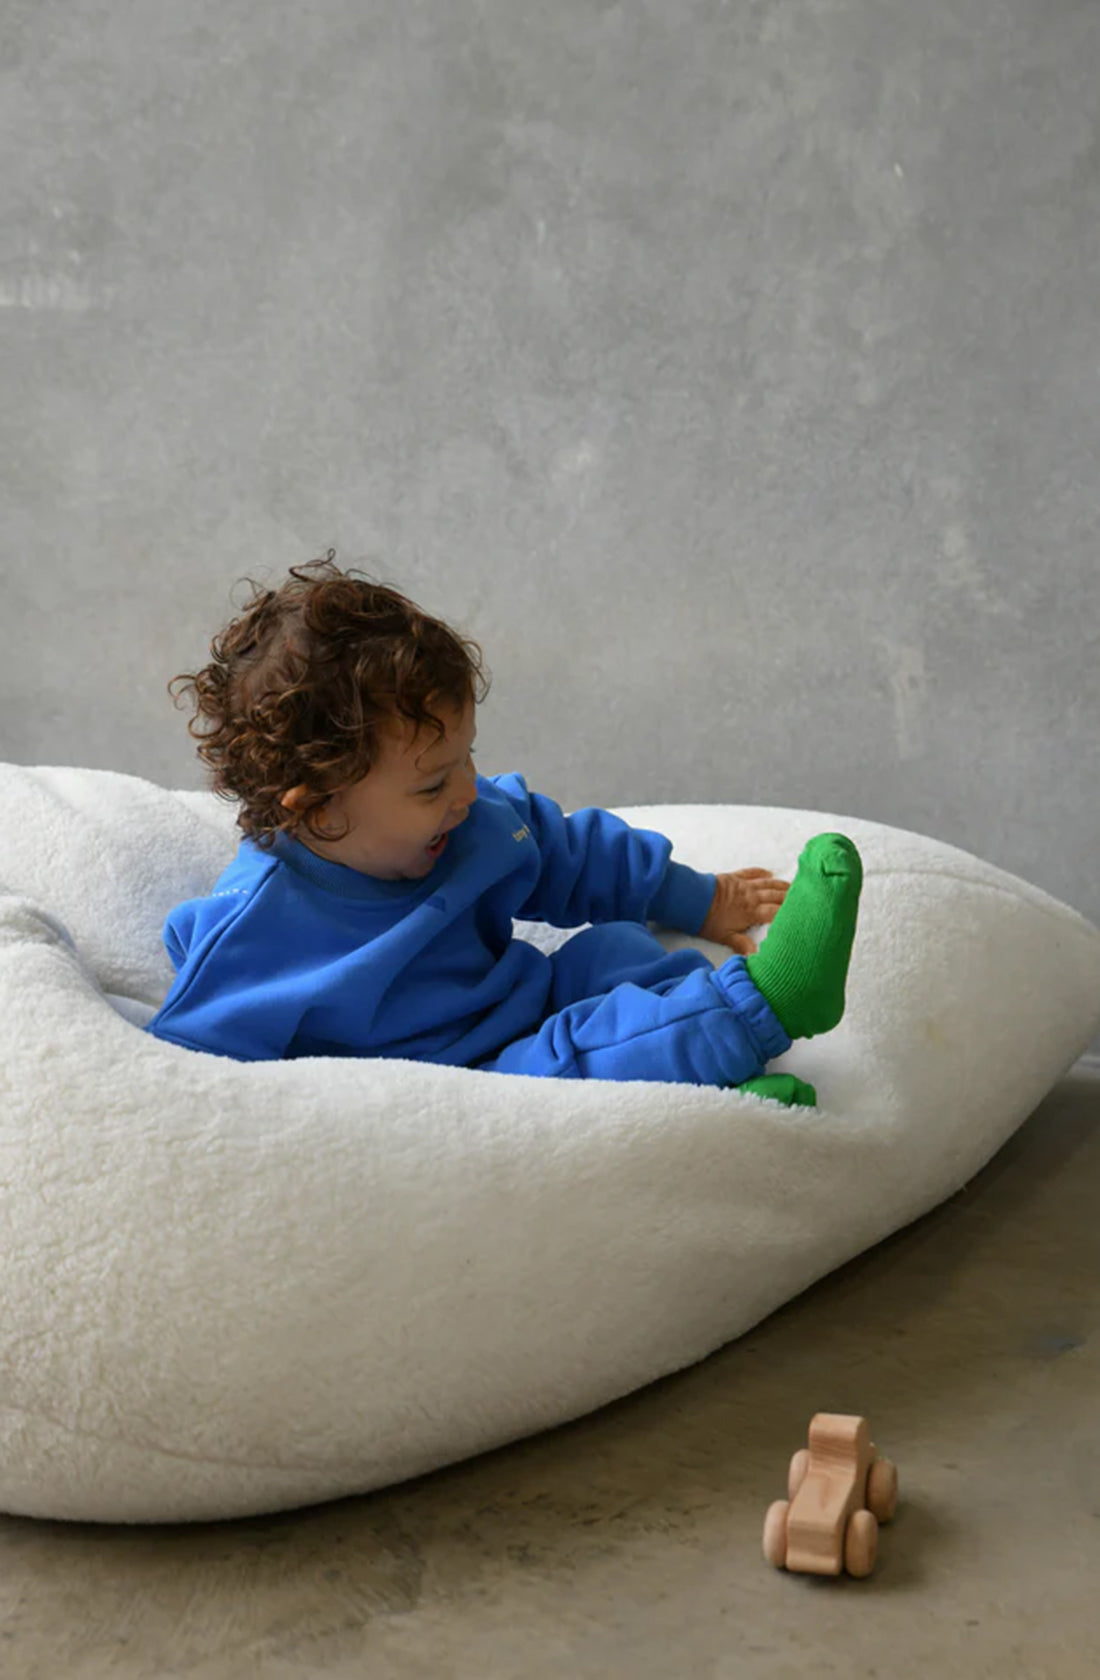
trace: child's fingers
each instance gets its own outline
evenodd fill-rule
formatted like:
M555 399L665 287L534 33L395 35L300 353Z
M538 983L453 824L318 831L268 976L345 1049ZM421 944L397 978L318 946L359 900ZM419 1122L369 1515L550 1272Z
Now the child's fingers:
M789 890L785 887L773 886L754 888L746 895L746 899L757 905L770 905L778 907L783 903Z
M753 884L760 883L765 884L769 890L779 890L785 893L790 888L791 882L775 877L768 869L751 869L734 872L732 878L744 882Z

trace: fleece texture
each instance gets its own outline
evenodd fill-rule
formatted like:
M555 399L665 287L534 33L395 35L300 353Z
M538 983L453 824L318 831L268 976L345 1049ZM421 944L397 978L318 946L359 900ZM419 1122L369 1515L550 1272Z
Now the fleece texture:
M836 814L731 806L644 807L617 814L672 838L675 858L703 872L765 863L789 878L806 839L827 828L852 835L864 858L864 885L845 1019L832 1034L796 1045L777 1063L817 1085L819 1109L790 1109L735 1091L658 1084L549 1080L397 1060L320 1059L243 1063L166 1044L143 1031L173 981L161 929L173 905L207 891L237 850L232 810L202 792L175 792L108 771L0 766L0 1229L5 1257L0 1345L0 1509L39 1517L148 1522L240 1516L373 1489L564 1421L707 1355L846 1260L951 1195L984 1165L1088 1044L1100 1021L1100 933L1069 908L992 866L930 839ZM517 930L548 950L570 933L526 923ZM700 941L668 934L670 949Z

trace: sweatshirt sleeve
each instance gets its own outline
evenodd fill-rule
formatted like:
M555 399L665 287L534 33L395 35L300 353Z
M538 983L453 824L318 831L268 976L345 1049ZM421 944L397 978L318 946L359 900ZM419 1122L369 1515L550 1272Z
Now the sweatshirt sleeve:
M522 775L512 774L491 778L494 786L504 795L532 834L541 855L540 873L531 894L516 914L522 919L541 920L558 927L575 927L587 922L655 920L697 934L713 899L717 878L671 862L672 842L656 831L635 828L605 810L591 806L567 816L551 798L529 791Z
M215 907L194 900L177 908L169 917L163 937L178 974L162 1007L144 1029L156 1037L180 1046L245 1061L282 1059L295 1034L306 1002L301 976L276 961L276 951L264 949L263 942L249 936L249 902L204 924L203 912Z

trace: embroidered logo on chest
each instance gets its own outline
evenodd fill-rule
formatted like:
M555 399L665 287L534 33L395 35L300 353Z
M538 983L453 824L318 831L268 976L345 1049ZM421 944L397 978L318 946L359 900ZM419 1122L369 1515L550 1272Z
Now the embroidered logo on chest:
M524 825L512 833L512 838L518 842L530 837L530 832L528 826Z

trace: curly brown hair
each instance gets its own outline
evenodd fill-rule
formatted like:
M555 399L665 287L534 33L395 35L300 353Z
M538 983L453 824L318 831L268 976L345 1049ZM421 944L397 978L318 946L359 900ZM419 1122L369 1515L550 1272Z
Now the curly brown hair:
M446 727L430 707L445 702L459 710L484 699L489 687L480 646L421 609L394 588L337 566L331 548L323 557L290 570L288 580L273 590L246 579L254 591L241 616L231 621L211 642L212 662L197 672L177 674L167 685L176 707L185 691L193 692L194 714L187 727L212 775L212 790L221 798L239 801L238 827L261 846L270 847L277 833L305 826L316 833L314 820L332 794L364 777L378 759L381 727L398 715L443 737ZM292 812L281 804L282 794L302 784L309 793Z

